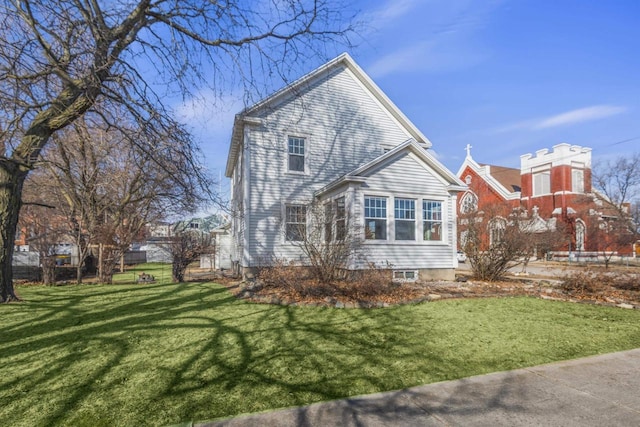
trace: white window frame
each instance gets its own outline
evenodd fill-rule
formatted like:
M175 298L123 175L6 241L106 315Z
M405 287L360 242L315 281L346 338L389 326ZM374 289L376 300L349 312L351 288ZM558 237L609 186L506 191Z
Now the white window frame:
M285 203L283 209L284 214L283 217L284 237L284 241L290 243L295 243L303 241L306 236L308 223L308 218L307 205L302 203ZM288 224L304 224L304 229L305 236L299 240L295 239L289 239ZM304 212L304 222L289 222L289 208L302 208Z
M407 242L416 241L417 232L416 209L416 199L414 198L394 197L394 213L393 217L394 225L394 239L392 240ZM399 222L409 223L413 224L413 239L398 239L398 228L397 226ZM399 218L398 216L402 216L404 218ZM403 206L399 206L400 203ZM407 204L411 206L405 206ZM402 215L398 215L399 212ZM408 216L411 218L406 218Z
M532 196L534 197L546 195L551 194L551 173L550 168L546 170L542 170L537 172L532 173ZM538 182L537 178L545 176L548 178L544 181ZM549 187L546 190L544 187L545 181Z
M288 134L286 140L286 156L285 160L286 164L286 169L285 169L288 174L303 175L307 173L307 169L309 149L309 139L307 136L296 134ZM302 157L303 166L302 170L294 170L290 169L290 160L291 156L295 156ZM290 152L290 146L292 141L301 141L303 154L295 153Z
M445 242L445 236L444 207L445 203L441 200L436 199L432 199L422 198L422 221L423 225L422 234L422 240L425 242ZM425 226L428 223L440 224L440 239L425 239L424 235L426 231ZM440 219L428 218L426 216L426 203L438 203L440 208L438 214L439 212ZM432 214L435 212L433 210Z
M572 186L572 192L577 193L584 193L584 169L573 168L571 172Z
M389 232L389 197L385 196L365 194L363 201L364 234L364 240L369 241L381 241L388 242L390 233ZM367 220L384 220L384 238L377 239L375 238L367 238ZM383 200L385 202L384 206L384 216L367 216L367 209L373 209L376 215L379 209L383 209L382 207L375 206L366 208L367 199Z
M416 282L419 277L419 270L393 270L392 275L392 282Z
M469 214L478 211L478 198L473 191L466 191L460 200L460 214Z

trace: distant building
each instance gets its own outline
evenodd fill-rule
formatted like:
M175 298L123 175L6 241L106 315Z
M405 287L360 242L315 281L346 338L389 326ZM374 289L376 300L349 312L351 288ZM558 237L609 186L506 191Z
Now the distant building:
M591 172L591 148L563 143L554 146L551 151L547 149L538 150L535 154L520 155L520 169L478 163L471 157L471 146L467 146L467 155L456 175L469 186L467 191L459 194L457 208L459 214L463 215L472 212L494 212L501 207L504 218L517 209L531 220L537 221L540 230L562 230L566 239L557 243L559 249L568 252L583 252L614 251L620 254L632 254L632 244L621 244L619 240L612 239L604 246L609 221L617 221L615 210L608 206L605 197L592 189ZM464 225L459 230L459 239L464 241ZM500 226L497 221L488 221L488 227ZM491 240L491 230L487 234Z

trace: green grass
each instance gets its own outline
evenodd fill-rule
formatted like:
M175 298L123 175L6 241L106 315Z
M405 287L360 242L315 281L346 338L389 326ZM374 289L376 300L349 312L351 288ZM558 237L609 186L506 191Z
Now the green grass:
M640 347L640 311L521 298L453 300L382 309L356 310L258 305L235 300L223 287L210 283L131 285L135 273L128 272L118 278L121 284L107 286L19 287L24 303L0 306L0 357L3 367L0 377L0 426L71 425L75 426L162 425L227 416L387 390L584 356ZM158 277L168 267L144 266L144 271Z

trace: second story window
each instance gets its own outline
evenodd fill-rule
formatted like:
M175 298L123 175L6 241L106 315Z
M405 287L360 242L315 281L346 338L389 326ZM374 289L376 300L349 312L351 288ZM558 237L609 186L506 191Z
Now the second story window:
M542 171L544 172L535 173L533 176L533 196L537 196L546 194L550 194L551 190L550 185L550 171Z
M305 172L305 138L295 137L289 136L288 141L288 170L295 172Z
M572 192L579 193L584 193L584 171L581 169L572 169Z

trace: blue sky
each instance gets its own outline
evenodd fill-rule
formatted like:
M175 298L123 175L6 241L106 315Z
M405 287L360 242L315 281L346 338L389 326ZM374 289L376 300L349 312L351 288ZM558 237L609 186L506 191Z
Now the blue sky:
M565 142L592 148L594 161L640 150L640 1L538 0L359 0L355 5L369 28L362 34L364 41L348 52L411 121L429 138L440 161L455 173L464 159L466 143L472 145L472 156L479 162L519 168L520 155ZM183 108L183 116L201 142L208 166L216 177L223 175L233 118L243 107L239 96L228 96L212 108Z

